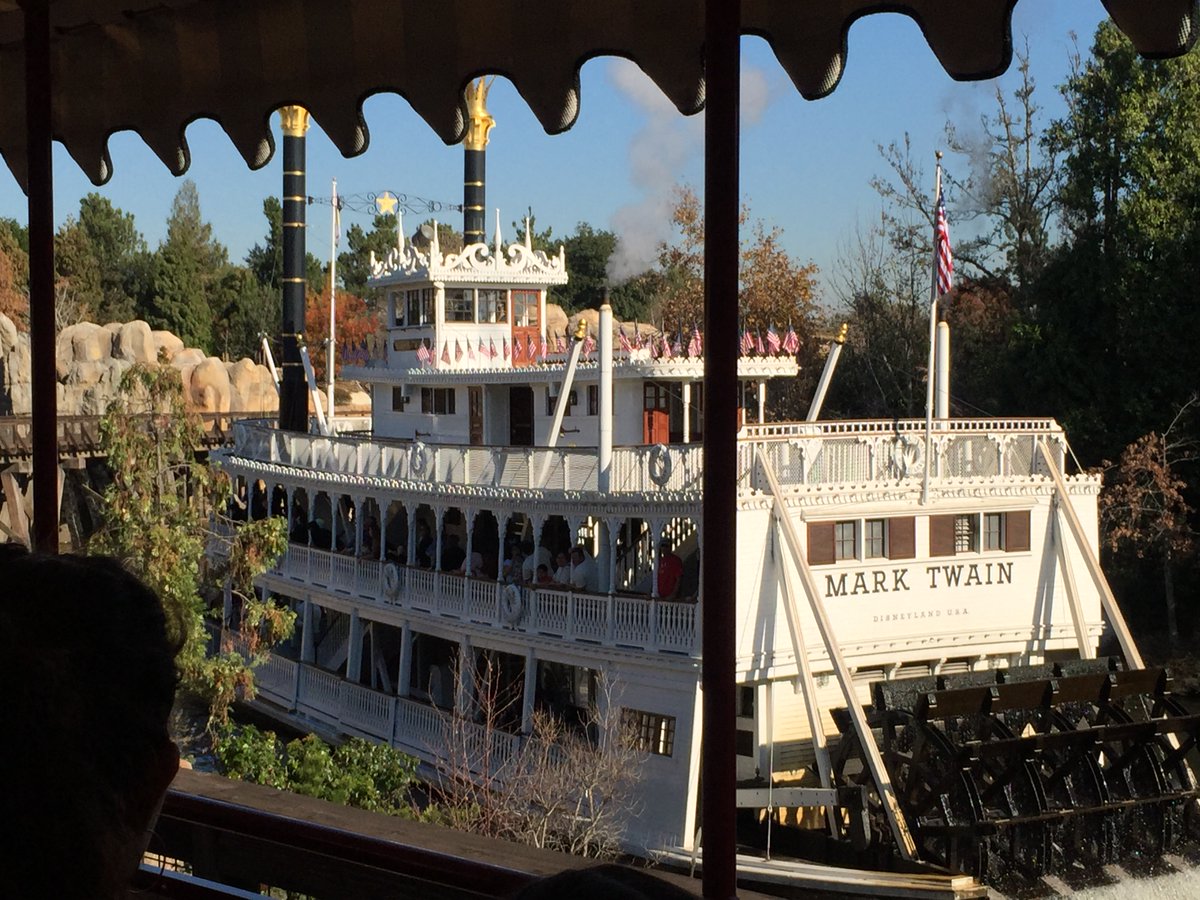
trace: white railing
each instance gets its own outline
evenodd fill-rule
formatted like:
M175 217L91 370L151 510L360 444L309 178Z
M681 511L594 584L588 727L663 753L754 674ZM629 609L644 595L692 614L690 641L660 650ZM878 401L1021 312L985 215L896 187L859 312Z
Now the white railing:
M474 722L451 718L451 714L431 706L344 680L334 673L279 656L271 656L258 671L273 673L260 686L263 695L327 722L346 727L372 738L409 751L431 762L447 758L449 740L456 742L455 753L475 767L484 760L493 773L502 769L517 755L522 737L495 729L489 730ZM274 692L286 680L291 686L289 695Z
M535 448L477 447L377 440L359 436L329 437L284 432L260 422L236 422L233 455L332 473L429 483L559 491L597 491L597 452L587 448ZM744 487L759 489L753 467L754 454L761 450L770 456L782 485L853 483L923 479L925 467L925 423L915 420L865 420L745 425L739 434L739 476ZM1061 460L1065 453L1064 433L1052 418L1018 418L1010 419L953 419L933 424L931 478L957 478L1044 475L1036 450L1037 439L1048 439ZM701 488L702 450L698 444L620 447L613 450L611 491L618 494L652 494L668 491L697 491Z
M333 596L351 594L362 608L402 609L504 629L557 637L565 640L685 654L694 653L698 608L696 604L617 595L613 596L555 589L517 588L519 603L503 594L511 588L494 581L469 578L457 574L397 566L398 590L392 595L384 590L383 566L375 559L361 559L294 544L282 555L271 575L299 584L326 590Z
M265 660L253 670L254 684L259 694L278 703L289 710L294 708L299 686L298 682L300 663L282 656L269 653Z
M430 444L372 439L354 435L330 437L284 432L265 424L248 420L235 423L233 456L338 474L446 484L569 491L598 491L597 451L585 448L520 448ZM625 447L613 449L612 492L648 493L699 489L702 449L697 445L672 445L663 452L651 447ZM656 452L655 477L651 477L651 458Z

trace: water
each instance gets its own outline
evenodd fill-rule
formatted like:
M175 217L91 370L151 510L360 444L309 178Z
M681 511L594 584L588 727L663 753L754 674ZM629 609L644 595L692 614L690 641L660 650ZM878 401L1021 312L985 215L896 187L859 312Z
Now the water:
M1117 883L1078 891L1070 895L1081 900L1193 900L1200 897L1200 869L1189 869L1152 878L1126 878Z

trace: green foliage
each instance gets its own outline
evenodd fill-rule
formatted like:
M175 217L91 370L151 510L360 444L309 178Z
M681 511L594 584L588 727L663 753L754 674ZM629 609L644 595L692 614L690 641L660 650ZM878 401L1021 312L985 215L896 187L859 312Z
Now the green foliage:
M78 307L80 316L103 322L127 321L133 318L146 289L151 260L142 236L136 227L133 215L114 207L108 199L96 193L90 193L81 199L78 218L68 218L56 236L56 275L61 287L68 291Z
M415 780L417 760L387 746L356 738L334 748L312 734L284 745L272 731L263 732L251 725L237 726L227 725L217 732L214 749L220 770L228 777L270 786L366 810L408 818L416 815L410 796Z
M253 590L253 579L270 567L286 546L285 521L275 518L247 523L240 529L210 527L213 522L227 526L221 515L230 495L229 477L196 459L202 431L198 419L186 411L179 372L173 368L137 365L127 370L101 424L101 443L113 477L102 498L102 525L89 544L88 551L118 557L156 592L163 603L171 636L182 647L178 657L182 687L208 702L211 723L222 722L239 693L253 693L252 669L267 648L290 635L295 615L269 598L262 601ZM209 654L205 618L211 614L205 596L218 596L227 583L240 603L241 616L221 652ZM206 549L218 551L209 559Z
M281 331L282 304L280 291L258 281L250 270L228 265L215 283L213 292L215 320L213 325L215 350L225 359L254 358L259 351L263 333L273 338Z
M346 291L364 298L369 292L367 282L370 275L370 255L372 251L381 259L397 242L397 228L396 217L392 215L376 215L371 230L366 232L359 224L352 224L347 231L345 243L348 249L338 255L338 274L341 285Z
M269 228L263 244L257 244L247 253L245 265L258 284L267 289L267 294L271 296L276 307L281 307L280 295L283 271L282 205L278 197L270 196L263 201L263 211ZM325 266L309 251L306 255L305 273L308 289L318 293L324 290L327 279Z

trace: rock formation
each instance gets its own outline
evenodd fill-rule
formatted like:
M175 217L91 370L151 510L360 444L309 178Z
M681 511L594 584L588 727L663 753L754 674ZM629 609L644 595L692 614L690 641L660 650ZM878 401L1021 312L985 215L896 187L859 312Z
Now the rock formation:
M86 322L68 326L59 333L56 346L57 406L61 415L101 415L115 395L123 373L135 363L171 365L180 371L189 408L199 412L229 412L269 416L278 411L278 397L268 368L247 359L227 363L193 348L185 348L182 340L169 332L152 330L146 321L102 325ZM29 415L31 410L29 333L19 332L9 318L0 313L0 415Z

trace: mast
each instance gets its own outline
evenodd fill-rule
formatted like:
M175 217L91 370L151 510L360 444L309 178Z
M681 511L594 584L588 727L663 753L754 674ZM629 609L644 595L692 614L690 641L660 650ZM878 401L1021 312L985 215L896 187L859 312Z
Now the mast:
M465 90L465 96L469 121L464 143L464 201L463 205L464 223L464 245L485 242L485 149L489 141L489 132L496 122L486 108L487 95L491 82L482 77L470 83Z
M334 387L335 383L336 321L336 273L337 249L340 233L340 210L336 178L332 178L332 201L331 226L330 281L329 349L327 355L327 405L331 430L335 415Z
M928 500L929 488L931 474L932 424L934 409L936 372L936 343L938 312L938 243L936 218L940 207L942 174L941 165L942 151L936 151L935 188L935 234L931 280L929 343L927 371L927 385L923 483L921 501L924 505Z
M280 389L279 426L283 431L308 432L308 391L300 350L304 332L305 296L305 210L306 204L305 135L309 125L308 111L299 106L284 106L280 110L283 133L283 186L282 209L283 251L281 359L282 377Z

